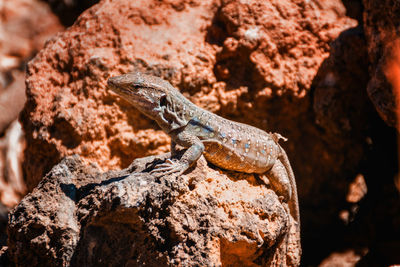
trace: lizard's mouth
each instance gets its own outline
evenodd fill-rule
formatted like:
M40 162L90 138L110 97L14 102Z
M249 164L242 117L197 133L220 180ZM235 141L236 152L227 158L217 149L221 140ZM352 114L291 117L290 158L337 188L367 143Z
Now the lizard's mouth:
M112 77L107 80L107 87L119 95L128 95L130 94L132 90L128 87L127 89L126 86L126 85L120 82L118 78L120 77L118 76L116 77Z
M118 82L116 78L118 77L110 77L107 81L107 87L114 91L119 91L120 84Z
M107 80L107 87L121 97L126 100L132 103L136 107L143 110L145 114L151 111L159 111L163 110L162 103L158 103L158 101L156 101L150 96L154 96L152 92L148 93L149 90L144 89L152 89L151 87L147 87L143 85L138 85L131 82L127 82L122 78L125 76L115 76L117 77L112 77Z

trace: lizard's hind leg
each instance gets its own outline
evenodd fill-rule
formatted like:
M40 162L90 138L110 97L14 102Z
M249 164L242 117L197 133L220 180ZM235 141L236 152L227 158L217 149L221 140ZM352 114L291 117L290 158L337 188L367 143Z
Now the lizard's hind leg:
M279 197L283 197L283 201L287 203L291 198L292 194L292 190L290 180L288 174L284 165L278 160L277 160L273 166L266 174L268 178L273 189Z

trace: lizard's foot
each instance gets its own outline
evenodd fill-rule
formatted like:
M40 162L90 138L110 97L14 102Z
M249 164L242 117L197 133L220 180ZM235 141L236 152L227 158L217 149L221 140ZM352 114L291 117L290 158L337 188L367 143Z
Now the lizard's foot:
M189 167L187 163L183 163L179 161L172 161L171 159L167 159L166 162L158 165L151 171L150 170L150 174L155 176L158 178L162 176L173 174L179 175L186 171Z

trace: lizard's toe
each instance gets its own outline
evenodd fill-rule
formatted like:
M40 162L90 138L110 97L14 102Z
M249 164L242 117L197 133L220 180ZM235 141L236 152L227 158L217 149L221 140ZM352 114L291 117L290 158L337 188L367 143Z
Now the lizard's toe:
M170 160L165 161L167 162L157 165L152 171L151 169L150 174L159 177L176 173L178 175L182 174L187 168L187 165L183 163L178 162L174 162Z

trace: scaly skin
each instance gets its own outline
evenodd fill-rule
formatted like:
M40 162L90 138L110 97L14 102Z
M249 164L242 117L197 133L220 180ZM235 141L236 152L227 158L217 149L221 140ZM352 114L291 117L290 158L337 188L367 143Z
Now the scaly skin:
M158 175L164 175L172 173L182 174L204 153L205 158L215 165L225 169L248 173L256 173L261 174L266 173L275 191L285 202L289 202L290 211L297 223L298 230L300 226L299 208L295 178L286 153L278 143L282 136L276 133L268 133L248 125L231 121L198 107L187 99L175 88L168 82L158 77L137 73L130 73L108 79L108 87L131 103L144 114L157 122L160 126L172 139L172 152L174 153L176 144L187 148L180 161L167 160L167 162L156 166L152 173Z

